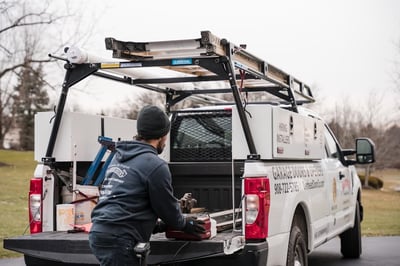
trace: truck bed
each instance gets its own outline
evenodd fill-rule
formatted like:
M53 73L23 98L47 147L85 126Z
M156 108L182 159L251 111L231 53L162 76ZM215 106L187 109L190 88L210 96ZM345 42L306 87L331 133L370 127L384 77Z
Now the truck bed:
M196 163L177 162L169 164L173 177L173 185L175 194L180 198L185 193L190 192L197 201L197 207L204 207L210 213L232 210L232 164L228 162ZM99 265L88 246L88 233L72 233L52 231L29 235L12 237L4 240L4 248L18 252L30 257L62 263L85 265ZM224 228L224 219L232 220L232 214L229 218L223 217L222 221L216 217L217 223L222 225L216 236L210 240L194 241L186 241L171 239L167 239L163 233L151 236L151 253L148 259L149 264L171 263L181 261L194 260L202 258L225 256L243 248L245 244L242 236L231 229ZM234 166L235 172L235 204L237 208L240 204L240 176L242 172L243 162L236 162Z
M191 162L170 162L169 166L172 176L172 183L174 191L174 195L178 198L182 197L186 193L191 193L193 197L197 200L197 207L204 207L209 212L223 211L239 207L241 199L241 176L243 173L243 161L235 161L233 168L232 166L232 162L199 162L195 163ZM232 168L234 169L235 183L235 191L234 195L235 199L235 206L233 206L232 199Z
M4 248L19 252L29 256L66 263L75 263L93 265L99 265L91 251L88 244L88 233L49 232L37 233L39 234L21 236L10 238L4 240ZM231 245L241 247L245 244L232 241L238 234L230 230L218 233L213 239L198 241L190 241L167 239L163 233L153 235L151 239L151 253L148 260L148 264L166 263L189 260L200 258L212 257L224 255L224 251L232 248Z

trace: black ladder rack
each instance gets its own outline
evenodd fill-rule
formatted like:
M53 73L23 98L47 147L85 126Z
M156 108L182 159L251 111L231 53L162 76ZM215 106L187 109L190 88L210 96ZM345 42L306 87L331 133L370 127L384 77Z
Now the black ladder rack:
M105 38L106 49L113 51L113 57L139 63L142 66L157 66L177 72L177 76L173 78L169 77L168 79L155 77L150 79L137 79L131 80L132 84L147 84L187 82L192 82L197 83L207 81L216 81L229 80L229 76L226 71L217 66L223 64L224 60L232 66L234 78L239 82L243 82L241 89L249 92L254 91L265 91L293 105L294 111L298 101L302 103L310 103L315 101L309 86L278 68L255 56L240 46L235 45L224 39L219 38L209 31L201 31L201 38L180 40L147 42L120 41L113 38ZM123 63L117 67L124 67Z
M181 40L148 42L127 42L109 38L105 38L106 48L113 51L113 57L121 60L117 62L105 62L93 61L80 64L67 61L65 67L67 71L65 77L62 94L57 107L56 116L45 158L41 159L46 163L51 165L54 161L52 155L68 91L70 87L89 76L94 75L166 94L166 108L168 112L172 106L190 96L203 97L208 100L206 94L232 93L249 150L248 159L255 159L259 158L248 123L245 108L246 102L243 98L242 92L266 92L278 98L285 103L291 105L291 109L296 113L298 104L315 102L309 86L271 64L255 56L243 48L218 37L214 35L209 31L201 31L201 38ZM182 84L192 84L191 88L187 88ZM162 70L165 72L151 71L154 69Z

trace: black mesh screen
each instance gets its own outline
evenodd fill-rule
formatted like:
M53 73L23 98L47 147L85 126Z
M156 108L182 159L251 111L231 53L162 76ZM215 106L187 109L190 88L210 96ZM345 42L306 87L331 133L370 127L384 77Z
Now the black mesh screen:
M232 157L232 139L231 110L219 110L217 111L199 111L188 113L177 113L172 124L171 133L171 161L179 162L208 161L230 161Z

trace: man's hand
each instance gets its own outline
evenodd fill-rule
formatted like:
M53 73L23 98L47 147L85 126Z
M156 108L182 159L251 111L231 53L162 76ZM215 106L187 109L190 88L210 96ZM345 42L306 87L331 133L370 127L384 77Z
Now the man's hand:
M161 233L165 232L167 228L167 225L161 220L157 220L157 221L152 233L154 234Z
M194 217L186 217L186 223L184 228L183 229L184 232L190 234L194 236L200 240L201 238L201 234L205 233L206 231L204 227L204 221L198 220Z

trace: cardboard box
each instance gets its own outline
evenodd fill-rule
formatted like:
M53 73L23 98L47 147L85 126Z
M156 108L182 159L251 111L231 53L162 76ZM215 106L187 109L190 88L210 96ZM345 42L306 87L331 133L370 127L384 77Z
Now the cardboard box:
M75 209L75 214L74 224L79 225L86 224L91 222L91 213L93 209L97 204L99 195L99 191L97 186L91 186L77 185L76 190L76 197L75 201L72 201L72 192L69 192L66 187L63 187L62 190L63 203L70 203L74 205Z
M73 229L75 220L75 205L73 204L59 204L57 205L56 206L56 230L59 231L65 231Z

